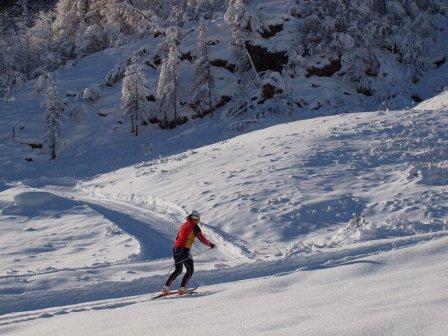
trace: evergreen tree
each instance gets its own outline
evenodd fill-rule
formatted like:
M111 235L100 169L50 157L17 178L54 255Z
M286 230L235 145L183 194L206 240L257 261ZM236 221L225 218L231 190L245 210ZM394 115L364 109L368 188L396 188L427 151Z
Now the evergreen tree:
M254 31L252 25L254 15L247 9L248 0L231 0L224 17L225 21L229 24L232 32L233 46L236 65L236 72L240 75L243 82L247 83L252 80L256 80L260 83L260 79L252 59L246 47L245 42L248 37L248 33Z
M251 98L251 92L262 82L256 69L251 56L248 51L246 45L246 40L251 32L257 31L259 29L251 23L259 21L253 19L256 17L248 11L247 5L249 0L231 0L226 11L224 18L231 28L232 34L232 45L236 66L235 71L238 75L238 82L239 86L236 93L236 103L233 108L229 111L228 116L234 116L241 115L247 112L247 110L254 107Z
M205 21L201 20L198 30L198 49L199 49L197 57L194 63L194 69L196 77L194 92L193 104L197 113L201 115L209 113L213 114L216 102L215 84L211 66L209 59L206 41L206 36L207 32L206 28Z
M62 114L64 110L64 105L59 95L58 91L58 87L52 76L53 75L48 75L46 88L44 96L44 101L43 105L45 109L43 117L44 121L45 137L45 142L50 155L50 159L56 159L56 150L58 138L60 137L60 130Z
M123 80L122 95L122 109L123 117L129 118L131 122L132 131L137 137L138 135L139 126L144 120L147 121L147 105L148 87L146 78L139 63L135 59L133 63L126 68L125 76Z
M56 6L55 11L55 20L53 25L56 35L62 39L67 39L70 41L74 41L76 36L81 29L85 29L85 25L87 21L87 14L88 6L86 6L86 0L59 0Z
M171 27L167 32L167 39L169 47L169 52L162 64L157 91L157 96L159 103L161 116L163 116L163 123L168 124L174 121L178 118L179 101L180 91L179 69L180 63L180 53L179 46L181 33L178 27Z

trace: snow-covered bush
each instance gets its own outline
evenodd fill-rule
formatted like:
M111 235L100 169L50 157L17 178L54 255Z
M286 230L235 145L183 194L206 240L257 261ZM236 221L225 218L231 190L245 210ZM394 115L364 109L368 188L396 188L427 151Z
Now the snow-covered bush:
M355 243L381 239L386 239L390 238L412 236L418 234L438 232L439 231L444 230L444 224L435 222L427 223L415 220L411 220L405 215L395 215L378 222L357 222L351 221L347 227L339 229L335 234L318 241L314 244L324 247L333 247Z
M432 185L439 186L448 185L448 161L444 161L439 163L414 163L410 165L404 174L404 178L409 181L415 180L419 181L424 184L428 185Z
M82 99L91 101L93 102L100 98L100 90L98 86L93 86L91 87L85 88L82 95Z
M49 79L49 75L48 74L44 74L42 75L37 78L34 88L37 95L41 95L44 94L47 88L48 83Z
M78 55L88 55L93 53L99 51L103 50L109 46L108 36L104 30L100 26L96 25L90 25L85 30L81 30L76 39L75 43Z
M77 123L81 122L82 121L87 110L86 106L83 103L77 102L73 104L70 109L70 116L73 121Z

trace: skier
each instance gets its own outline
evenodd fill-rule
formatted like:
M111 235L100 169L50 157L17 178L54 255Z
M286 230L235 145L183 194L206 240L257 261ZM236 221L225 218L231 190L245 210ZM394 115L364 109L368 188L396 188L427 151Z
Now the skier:
M204 244L213 249L215 244L207 240L202 233L199 227L200 215L198 211L194 210L187 216L185 223L182 224L178 232L173 248L173 256L175 264L175 270L170 275L162 289L162 293L166 294L170 293L170 287L174 280L182 273L183 265L185 265L187 271L182 280L178 293L179 295L183 295L187 293L187 283L191 278L194 271L194 266L192 257L190 251L192 245L196 237Z

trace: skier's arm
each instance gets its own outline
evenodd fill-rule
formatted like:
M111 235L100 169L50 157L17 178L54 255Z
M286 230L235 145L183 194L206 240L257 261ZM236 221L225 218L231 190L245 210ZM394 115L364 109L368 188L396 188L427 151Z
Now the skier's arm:
M195 235L203 244L208 246L212 248L216 247L214 246L216 245L210 242L210 241L206 239L198 225L195 225L193 229L193 231Z

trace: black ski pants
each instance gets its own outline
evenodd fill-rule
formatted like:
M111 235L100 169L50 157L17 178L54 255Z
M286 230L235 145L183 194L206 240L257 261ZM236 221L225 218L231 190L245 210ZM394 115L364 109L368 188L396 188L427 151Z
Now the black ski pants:
M188 282L191 278L194 271L194 265L193 260L190 253L190 249L183 247L173 247L173 257L175 264L175 270L170 275L166 282L165 286L170 286L178 276L182 273L183 269L184 264L186 268L186 273L183 278L181 283L181 287L186 287Z

